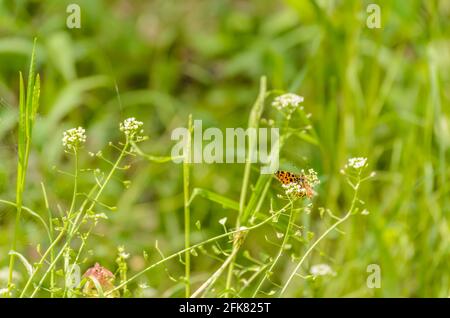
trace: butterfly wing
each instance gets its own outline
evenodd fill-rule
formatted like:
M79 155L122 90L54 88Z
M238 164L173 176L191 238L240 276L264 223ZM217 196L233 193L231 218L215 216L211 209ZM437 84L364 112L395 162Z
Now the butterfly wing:
M295 183L297 183L301 181L301 176L296 175L292 173L285 171L277 171L275 174L275 175L280 182L284 184Z
M297 194L300 198L306 196L310 198L312 197L314 192L306 179L304 175L297 175L293 173L291 173L287 171L277 171L275 174L276 178L283 184L287 184L294 183L301 185L301 187L305 190L304 192L300 192Z

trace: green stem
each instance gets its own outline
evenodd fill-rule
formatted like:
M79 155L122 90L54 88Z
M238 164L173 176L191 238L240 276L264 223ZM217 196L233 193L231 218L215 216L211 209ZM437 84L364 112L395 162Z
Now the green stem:
M68 220L70 220L75 207L77 194L78 182L78 152L76 148L74 148L74 181L72 198L69 210L67 216ZM65 270L64 272L65 276L65 280L63 281L67 282L68 280L68 274L71 274L71 269L69 272ZM66 293L67 289L67 285L65 282L65 288L63 294L63 298ZM51 262L52 264L54 260L54 257ZM50 271L52 272L55 270L53 269Z
M257 295L263 284L273 270L282 254L289 239L289 234L292 227L292 224L294 220L295 219L293 210L294 210L293 206L293 202L291 200L291 205L289 217L288 224L285 231L283 241L280 247L277 255L273 261L269 268L265 273L263 277L259 283L252 297L255 298Z
M112 176L117 169L126 152L126 150L129 145L128 138L119 156L114 165L111 169L107 177L100 187L90 206L85 210L85 206L90 198L88 198L84 201L75 220L72 224L68 231L68 237L65 243L57 255L44 274L30 297L34 297L34 296L40 288L45 280L47 276L53 269L53 268L59 259L63 254L64 250L69 246L74 235L82 224L86 217L86 213L83 211L90 211L95 205L106 186L106 185L110 180ZM34 277L37 271L37 269L29 279L25 287L22 291L20 297L24 297L25 293ZM55 244L52 244L44 255L41 259L41 262L43 262L49 249L53 248ZM59 242L59 238L67 231L63 230L60 234L57 239ZM95 190L97 185L92 189Z
M50 253L53 249L59 242L65 234L66 232L66 228L63 228L63 229L60 233L55 239L46 251L37 265L35 270L29 278L27 282L20 295L20 298L24 297L25 293L39 270L43 264L46 258ZM56 261L54 260L53 264Z
M96 224L93 224L89 229L85 236L85 237L82 238L82 241L80 247L74 260L73 264L77 264L81 255L82 251L84 248L86 244L87 239L90 235L92 231ZM69 289L66 283L64 289L64 290L62 298L64 298L67 293L68 293ZM73 266L71 266L70 269L69 274L71 274L73 269ZM65 282L69 281L68 280L67 273Z
M28 76L26 96L22 74L20 72L19 91L19 116L18 139L18 156L17 167L16 190L16 217L13 237L11 246L11 250L15 251L17 247L17 240L19 236L20 226L20 220L22 209L24 189L32 136L32 129L39 103L40 89L40 82L39 75L35 75L35 51L37 38L34 39ZM11 252L10 256L8 282L8 290L11 291L13 286L13 274L15 258L15 254Z
M43 182L41 182L41 186L44 198L44 201L46 209L48 214L49 230L49 234L50 242L53 242L54 228L53 230L52 214L50 208L46 191L45 187ZM55 272L53 269L51 272L50 278L50 282L51 298L54 298L55 276ZM50 254L50 262L53 262L54 258L54 251L55 250L51 249Z
M209 279L203 284L192 294L191 298L195 298L199 296L203 291L207 292L207 288L211 287L220 276L222 273L233 259L239 250L238 249L234 249L232 253L227 258L215 273L209 277Z
M39 282L39 283L35 288L33 292L30 297L31 298L33 298L42 285L45 280L47 276L53 269L59 259L63 254L66 248L70 244L66 243L65 243L63 247L57 255L53 261L49 266L49 267ZM20 297L22 298L24 296L25 288L24 289Z
M247 149L243 180L241 190L239 204L239 212L236 221L236 228L239 229L242 220L245 214L245 209L247 190L249 185L251 168L253 155L257 148L257 141L249 136L248 145ZM248 128L258 128L261 115L263 110L266 93L266 77L261 77L260 84L260 90L256 101L250 113L249 119ZM234 241L231 254L234 255L229 264L226 282L226 296L228 297L232 282L233 276L234 264L237 253L235 250L240 248L241 245ZM245 236L241 240L245 240Z
M185 257L185 297L188 298L190 297L190 249L189 251L190 245L190 189L189 185L190 179L190 172L191 150L191 144L192 122L192 115L189 116L188 131L189 131L187 141L185 157L183 163L183 181L184 203L184 228L185 250L186 248Z
M17 245L17 240L19 236L20 225L20 221L22 209L23 201L23 196L25 181L26 171L28 162L30 142L30 138L31 137L27 136L25 148L25 153L23 158L19 158L19 168L17 173L16 194L16 217L13 238L11 248L12 251L16 251ZM15 260L15 254L10 254L9 272L8 283L8 288L11 288L13 279L13 272Z
M233 259L234 259L239 250L239 249L243 242L246 233L243 233L243 235L241 239L235 240L236 244L239 244L237 248L232 250L231 254L230 254L218 270L191 296L191 298L195 298L203 292L204 294L208 292L208 291L213 285ZM290 202L269 218L270 219L275 215L277 215L282 213L293 203L291 202Z
M78 178L78 153L76 149L74 149L75 164L74 171L74 182L73 193L70 207L68 215L68 217L69 219L71 215L75 206L77 194Z
M48 226L44 220L39 214L25 206L22 206L22 210L27 212L32 216L36 218L43 226L46 232L48 237L49 237L50 241L52 241L52 237L51 232ZM0 198L0 203L3 203L12 206L16 207L17 205L16 203L9 201L1 199Z
M347 220L351 216L356 205L358 191L360 183L360 179L355 187L353 199L349 210L345 216L336 222L321 235L310 247L305 253L293 271L284 285L280 293L279 298L284 293L294 277L303 264L306 259L309 255L322 240L331 232L338 226Z
M245 233L260 227L265 224L269 222L283 212L283 209L273 214L269 217L263 221L253 226L246 228L242 228L231 231L225 233L206 240L191 246L187 250L186 248L166 257L155 263L142 270L131 277L126 281L121 283L112 290L107 292L104 296L107 296L117 290L121 289L124 285L128 284L145 273L159 265L169 260L173 259L182 255L188 251L198 248L203 245L216 241L220 239L228 237L237 233Z

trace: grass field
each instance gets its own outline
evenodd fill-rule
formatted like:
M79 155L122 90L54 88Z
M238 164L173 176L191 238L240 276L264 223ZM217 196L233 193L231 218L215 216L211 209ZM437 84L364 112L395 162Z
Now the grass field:
M67 6L74 1L0 1L0 289L4 297L224 297L450 297L450 107L450 1L406 1L233 0L76 1L81 11L80 28L69 28ZM320 181L311 197L288 196L274 176L260 174L260 164L174 163L171 159L173 129L189 126L195 120L202 120L203 128L278 127L281 133L280 169L295 173L314 168ZM286 93L301 95L305 100L288 116L271 105L275 99ZM378 3L382 28L368 28L368 4ZM349 158L366 157L368 165L351 167ZM75 131L63 146L63 133L72 127L86 129ZM126 126L125 119L133 117L137 126ZM372 287L373 278L381 284Z

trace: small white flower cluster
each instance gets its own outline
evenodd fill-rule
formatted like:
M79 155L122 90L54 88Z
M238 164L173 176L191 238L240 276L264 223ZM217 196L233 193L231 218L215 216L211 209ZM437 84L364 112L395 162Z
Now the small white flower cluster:
M223 227L225 225L227 221L227 217L223 217L225 218L221 218L219 221L219 225L220 223Z
M366 166L367 164L367 158L363 157L357 157L353 158L350 158L345 166L345 168L351 167L352 168L356 169L360 169Z
M328 264L316 264L311 267L310 272L314 277L330 275L334 276L336 274Z
M301 172L301 181L296 181L286 184L282 184L282 188L283 187L287 196L303 197L308 196L306 197L311 198L315 195L314 188L316 186L320 183L317 173L314 169L310 169L306 173L303 169Z
M301 197L306 196L307 192L305 188L299 183L293 182L286 184L282 184L282 186L285 190L286 195L290 196L294 195L295 196L299 196Z
M305 173L303 169L302 172L302 174L304 174L306 178L306 179L312 188L313 187L321 183L318 177L317 173L314 169L310 168L309 170L308 168L308 173Z
M79 128L74 128L64 131L63 134L62 143L66 150L75 150L79 148L86 142L86 138L85 129L81 127L77 127Z
M137 120L133 117L131 117L126 119L119 125L120 131L122 131L127 137L131 137L131 138L137 134L138 133L143 133L142 126L143 126L143 122Z
M304 101L303 97L292 93L288 93L280 96L276 97L272 103L272 106L277 109L281 111L288 111L286 112L291 113L296 109L297 109L300 103Z

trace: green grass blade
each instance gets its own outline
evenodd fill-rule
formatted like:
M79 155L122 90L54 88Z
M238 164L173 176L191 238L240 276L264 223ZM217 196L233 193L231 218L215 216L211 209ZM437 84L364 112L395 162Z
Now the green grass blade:
M219 204L223 206L222 207L231 209L237 211L239 211L239 203L236 201L228 198L212 191L200 188L196 188L194 189L193 189L191 197L189 201L189 205L193 203L191 202L198 196L202 197L211 201Z
M28 79L27 91L25 96L24 83L22 73L19 74L19 116L18 139L18 158L17 169L16 192L16 216L13 240L12 238L11 250L15 252L17 245L17 239L19 235L20 227L20 222L23 200L23 195L26 176L26 172L31 144L31 134L36 112L37 111L40 88L39 77L36 77L37 84L35 86L35 55L36 39L35 39L31 56L31 60ZM11 291L13 284L13 272L16 253L10 253L8 287Z

